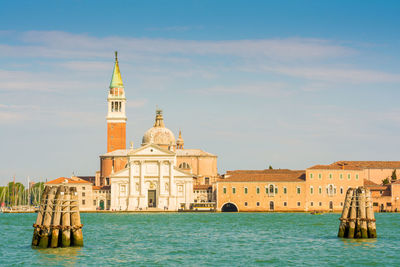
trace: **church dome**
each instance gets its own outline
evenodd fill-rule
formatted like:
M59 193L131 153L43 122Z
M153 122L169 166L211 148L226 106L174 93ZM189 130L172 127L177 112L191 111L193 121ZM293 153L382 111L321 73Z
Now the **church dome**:
M165 127L163 119L162 111L161 110L157 110L156 112L156 116L155 123L153 127L146 131L142 139L142 145L153 144L159 145L159 146L167 148L175 147L176 145L175 137L171 130Z

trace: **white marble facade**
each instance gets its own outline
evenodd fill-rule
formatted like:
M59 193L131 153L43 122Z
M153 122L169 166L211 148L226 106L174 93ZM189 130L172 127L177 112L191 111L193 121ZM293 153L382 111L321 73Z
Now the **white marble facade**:
M138 210L146 210L151 209L175 211L183 207L188 208L189 204L193 202L193 179L192 175L181 170L176 167L176 153L153 144L149 144L136 149L127 150L128 163L125 169L110 175L111 185L111 210L133 211Z

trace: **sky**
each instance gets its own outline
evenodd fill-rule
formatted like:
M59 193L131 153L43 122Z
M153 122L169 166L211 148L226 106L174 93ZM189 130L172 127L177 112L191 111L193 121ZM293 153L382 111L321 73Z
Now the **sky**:
M177 135L181 129L186 148L198 148L217 155L219 173L236 169L265 169L270 165L275 168L304 169L317 164L328 164L340 160L399 160L400 102L400 1L206 1L40 1L0 1L0 177L0 186L15 177L17 181L26 183L27 179L37 181L72 175L93 175L99 168L99 155L106 153L106 100L113 67L115 49L119 54L119 62L127 99L127 145L131 140L137 148L145 131L153 125L156 105L163 109L165 125Z

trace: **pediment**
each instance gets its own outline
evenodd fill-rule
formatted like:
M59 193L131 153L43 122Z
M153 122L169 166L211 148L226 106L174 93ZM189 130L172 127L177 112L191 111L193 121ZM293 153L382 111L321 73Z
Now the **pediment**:
M111 178L127 177L129 177L129 168L124 168L126 169L123 169L115 173L110 175Z
M191 173L184 171L183 170L176 167L174 167L174 176L177 177L192 177L195 176Z
M149 144L136 149L129 152L129 156L136 155L140 156L144 155L149 156L174 156L175 154L174 152L160 147L154 144Z

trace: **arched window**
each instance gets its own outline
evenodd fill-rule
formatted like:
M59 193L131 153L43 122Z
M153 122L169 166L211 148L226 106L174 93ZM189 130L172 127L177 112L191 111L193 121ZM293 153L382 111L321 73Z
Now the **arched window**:
M180 164L179 167L181 169L190 169L190 165L188 163L184 162Z

